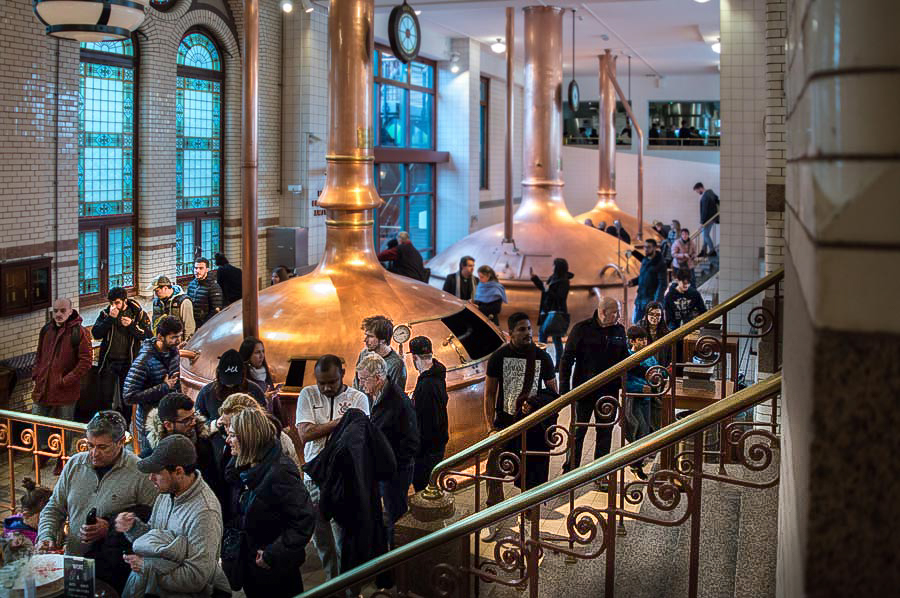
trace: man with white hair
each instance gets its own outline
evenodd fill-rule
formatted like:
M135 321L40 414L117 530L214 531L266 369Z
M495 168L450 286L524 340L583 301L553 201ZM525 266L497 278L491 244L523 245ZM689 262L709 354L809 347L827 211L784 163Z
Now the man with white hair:
M390 272L428 283L428 278L421 254L413 245L408 232L400 231L396 236L398 244L383 251L378 254L378 260L384 262L391 262Z
M619 322L619 305L616 299L606 296L599 300L597 309L591 317L575 324L569 334L560 364L560 393L565 393L606 370L628 356L625 328ZM621 380L617 377L592 394L579 400L576 405L576 422L587 425L593 413L596 423L601 423L595 406L599 399L606 396L618 398ZM576 426L574 452L563 466L564 472L579 467L587 426ZM609 453L613 424L596 427L595 459Z
M407 493L412 480L415 459L420 441L416 415L411 402L397 385L389 380L385 360L376 353L367 353L357 365L357 375L361 388L373 402L371 416L372 423L383 432L395 454L398 467L393 478L378 482L385 509L385 525L391 547L394 547L394 524L408 510Z

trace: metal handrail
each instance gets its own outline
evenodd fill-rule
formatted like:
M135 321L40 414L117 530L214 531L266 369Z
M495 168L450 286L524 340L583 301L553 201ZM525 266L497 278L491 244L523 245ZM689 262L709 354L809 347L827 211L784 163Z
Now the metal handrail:
M702 232L705 227L713 222L719 216L719 212L717 209L716 213L705 222L701 224L699 228L695 230L695 232L690 236L689 240L692 241L696 240Z
M35 415L23 412L0 409L0 418L9 418L18 421L31 423L66 429L74 431L85 432L87 425L83 423Z
M782 268L763 278L714 307L621 361L615 365L561 396L542 408L509 426L440 462L432 470L429 486L424 492L429 496L441 496L437 481L441 473L453 467L464 464L478 455L505 444L506 442L542 421L548 416L597 391L611 381L623 375L649 357L653 356L666 346L682 338L747 301L784 277L784 269Z
M530 508L591 481L600 478L702 431L708 427L744 411L765 399L778 393L782 387L780 373L734 394L596 460L539 486L462 519L367 562L302 594L298 598L320 598L333 595L345 588L369 578L385 569L402 563L445 543L477 531L489 525Z

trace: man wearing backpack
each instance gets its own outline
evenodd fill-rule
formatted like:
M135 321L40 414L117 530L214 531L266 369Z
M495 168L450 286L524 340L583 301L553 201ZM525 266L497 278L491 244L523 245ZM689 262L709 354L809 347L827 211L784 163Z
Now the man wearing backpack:
M86 375L92 365L92 348L90 336L82 324L82 317L73 309L71 299L57 299L52 306L52 319L40 330L36 359L32 376L34 382L32 414L66 420L73 420L76 405L80 396L82 377ZM40 444L45 444L46 438L39 438ZM61 459L57 468L61 470L62 464ZM48 435L50 431L45 431L41 436Z
M703 182L697 182L693 188L700 196L700 220L703 227L703 247L697 257L702 257L706 256L713 257L717 255L716 249L712 239L712 231L714 224L719 223L719 197L710 189L705 189ZM714 216L714 220L710 221Z

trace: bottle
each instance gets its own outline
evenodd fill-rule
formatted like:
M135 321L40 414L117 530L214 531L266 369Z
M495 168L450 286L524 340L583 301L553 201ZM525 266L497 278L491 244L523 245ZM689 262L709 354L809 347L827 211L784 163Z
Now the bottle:
M86 525L95 525L97 522L97 507L93 507L88 513L86 520Z

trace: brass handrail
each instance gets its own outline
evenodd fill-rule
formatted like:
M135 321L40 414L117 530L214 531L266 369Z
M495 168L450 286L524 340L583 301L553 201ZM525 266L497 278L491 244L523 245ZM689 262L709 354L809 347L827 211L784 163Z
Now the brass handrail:
M706 226L714 221L719 216L719 212L717 209L716 213L705 222L701 224L699 228L690 236L689 240L692 241L696 240L702 232L705 227Z
M477 531L491 524L523 511L591 481L600 478L689 437L725 419L733 416L778 393L782 387L780 373L734 394L596 460L537 487L505 500L367 562L302 594L297 598L320 598L333 595L345 588L369 578L387 568L394 566L452 540Z
M59 428L64 428L68 430L77 431L85 433L87 425L83 423L35 415L29 413L23 412L0 409L0 418L9 418L19 421L44 425Z
M609 382L621 376L671 343L677 341L757 295L773 284L783 279L785 269L781 268L756 282L738 293L649 345L556 399L552 402L522 419L442 461L433 468L429 486L426 490L430 496L439 496L438 479L441 472L465 463L479 454L502 445L552 414L598 390Z

